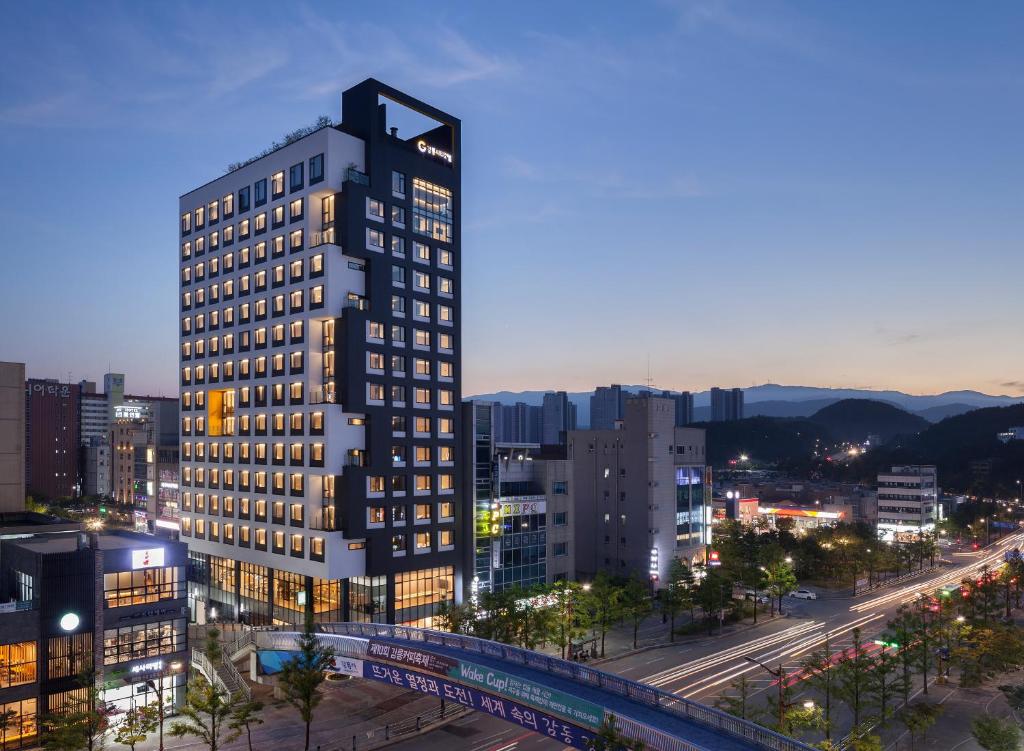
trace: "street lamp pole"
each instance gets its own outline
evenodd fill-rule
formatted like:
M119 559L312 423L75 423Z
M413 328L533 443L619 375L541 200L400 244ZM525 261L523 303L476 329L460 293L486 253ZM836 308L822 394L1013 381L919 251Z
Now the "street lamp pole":
M778 686L778 729L780 733L784 732L786 702L784 700L784 682L786 675L781 661L776 671L753 657L746 655L743 659L758 665L767 671L771 675L777 678Z

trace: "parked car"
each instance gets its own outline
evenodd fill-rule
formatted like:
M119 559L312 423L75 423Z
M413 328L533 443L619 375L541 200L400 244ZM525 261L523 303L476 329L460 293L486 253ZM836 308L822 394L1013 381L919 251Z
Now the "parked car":
M816 600L818 595L816 593L806 589L799 589L789 593L789 596L793 598L799 599Z
M769 598L768 594L762 591L755 592L754 590L749 589L744 592L744 598L747 600L754 600L756 593L756 601L761 604L766 604L769 602Z

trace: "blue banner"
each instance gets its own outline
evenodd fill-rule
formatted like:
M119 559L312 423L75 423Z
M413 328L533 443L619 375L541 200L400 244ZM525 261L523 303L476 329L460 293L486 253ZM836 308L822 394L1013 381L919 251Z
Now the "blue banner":
M420 691L505 720L578 749L588 749L587 742L594 738L594 734L577 726L505 698L494 696L470 687L453 683L440 676L422 674L393 666L363 661L363 677L400 687Z

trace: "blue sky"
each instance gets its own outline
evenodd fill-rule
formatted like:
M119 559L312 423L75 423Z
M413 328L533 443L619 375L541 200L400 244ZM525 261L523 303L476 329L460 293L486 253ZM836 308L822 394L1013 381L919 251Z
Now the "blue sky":
M1024 394L1024 348L1021 344L1024 69L1024 5L998 2L802 3L692 1L641 3L159 3L9 4L0 33L0 204L6 272L0 278L0 359L25 360L31 375L98 379L108 368L127 373L129 391L176 393L177 196L323 113L338 119L341 90L372 75L463 118L463 276L465 392L644 382L649 360L657 386L696 389L770 382L902 389L916 394L968 387L992 393Z

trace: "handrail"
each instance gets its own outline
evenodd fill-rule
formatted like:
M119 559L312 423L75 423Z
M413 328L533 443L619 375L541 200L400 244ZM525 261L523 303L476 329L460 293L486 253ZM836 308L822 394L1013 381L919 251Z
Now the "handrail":
M367 654L367 639L375 637L395 638L447 646L504 660L613 692L634 701L654 707L774 751L812 751L810 746L769 729L714 708L662 691L655 687L555 657L474 637L403 626L362 623L319 624L321 638L326 637L341 655L361 658ZM698 747L630 719L629 727L650 740L650 747L675 751L692 751ZM261 632L257 637L257 643L268 648L284 649L294 642L296 632Z
M203 675L207 680L228 695L232 694L227 685L217 671L207 655L198 648L193 647L191 651L191 662Z
M222 660L222 665L228 674L237 684L238 688L230 693L241 692L247 701L251 699L251 688L239 673L231 660L226 657Z

